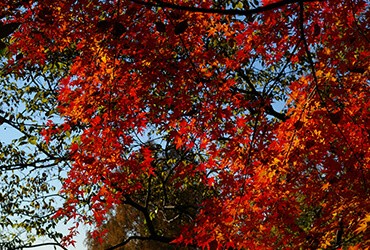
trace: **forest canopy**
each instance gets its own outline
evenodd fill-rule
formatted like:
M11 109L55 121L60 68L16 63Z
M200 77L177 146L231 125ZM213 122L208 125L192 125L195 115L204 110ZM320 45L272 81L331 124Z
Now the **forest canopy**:
M369 185L370 169L369 65L370 15L369 3L364 0L284 0L280 1L214 0L78 0L45 1L25 0L3 0L0 4L1 100L0 123L21 132L21 136L1 145L0 225L13 233L0 233L3 246L18 248L32 245L36 236L48 236L55 246L65 247L73 243L80 223L92 226L91 237L97 242L108 242L109 226L118 210L135 227L122 227L121 241L107 247L111 249L146 241L172 245L217 249L364 249L370 245L369 223L370 219ZM75 224L68 235L62 235L54 229L57 221L71 221Z

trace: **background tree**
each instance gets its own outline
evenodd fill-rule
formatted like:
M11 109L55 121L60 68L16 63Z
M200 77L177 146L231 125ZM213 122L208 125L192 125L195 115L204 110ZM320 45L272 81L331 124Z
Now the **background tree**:
M109 212L107 221L98 228L99 232L107 231L102 240L98 239L94 239L92 235L88 233L87 244L90 249L160 249L164 248L173 249L179 248L150 238L150 231L153 227L158 236L171 239L180 234L180 226L184 226L185 223L191 223L196 214L201 201L205 196L209 196L211 193L206 186L202 184L199 174L195 172L191 175L183 174L181 180L174 178L177 171L183 171L185 166L196 163L197 156L193 153L178 149L168 143L163 146L149 143L150 147L153 151L153 164L155 176L144 174L143 178L147 184L140 192L126 197L126 201ZM190 247L179 249L196 249Z
M57 102L56 93L58 82L68 71L71 60L71 53L51 53L45 59L46 64L35 64L27 60L27 54L19 51L14 55L10 45L18 38L9 36L19 28L20 23L9 23L8 15L16 13L15 5L5 6L2 10L2 18L0 28L1 45L0 80L0 124L3 130L0 143L0 246L9 249L17 249L34 243L37 237L46 237L50 239L49 244L61 247L60 242L63 235L55 229L58 221L50 219L56 210L57 202L63 200L62 196L58 194L62 180L66 175L66 171L70 169L68 152L66 150L67 145L71 142L70 135L74 135L72 131L65 131L55 136L50 144L46 145L41 135L46 126L47 119L51 119L57 122L60 120L56 110Z

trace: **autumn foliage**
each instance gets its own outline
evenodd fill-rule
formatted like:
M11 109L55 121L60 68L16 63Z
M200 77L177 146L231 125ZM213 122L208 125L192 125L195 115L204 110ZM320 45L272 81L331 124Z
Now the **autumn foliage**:
M13 57L8 60L9 70L20 71L29 66L55 63L66 53L73 55L67 77L59 82L57 111L66 119L62 126L51 125L44 131L45 141L53 141L61 131L82 130L69 149L73 164L61 191L69 197L54 217L66 217L77 222L101 224L110 209L121 203L130 205L142 213L148 226L146 237L163 242L223 249L339 249L343 247L365 248L370 245L370 232L367 224L370 220L369 188L370 168L370 64L370 9L365 0L301 1L263 1L259 2L203 0L188 1L176 0L49 1L21 1L17 7L13 1L3 0L0 5L4 23L19 23L7 46ZM149 211L171 209L172 215L190 213L192 217L177 223L182 230L173 238L156 229ZM72 228L69 236L64 239L66 243L71 243L78 228ZM188 188L197 184L197 192ZM168 156L169 152L177 152L175 156ZM93 235L99 238L99 230Z

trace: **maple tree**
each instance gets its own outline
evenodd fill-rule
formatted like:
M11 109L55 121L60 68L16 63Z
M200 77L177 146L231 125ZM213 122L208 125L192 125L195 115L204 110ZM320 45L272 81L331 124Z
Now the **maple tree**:
M369 203L368 199L369 157L369 6L364 0L306 1L180 1L142 0L82 1L26 1L16 2L6 0L1 3L1 12L6 24L17 23L19 27L11 36L8 47L11 56L7 63L13 70L24 71L23 61L29 65L49 65L49 56L72 51L68 72L58 85L58 111L65 119L63 126L56 126L50 121L43 133L47 142L52 143L55 136L78 128L82 131L69 148L73 166L64 182L62 193L67 197L63 206L53 218L70 218L79 223L102 225L109 210L119 203L129 205L141 212L147 226L147 235L131 237L150 239L167 243L216 248L308 249L353 247L364 248L369 245ZM195 213L191 221L185 221L179 234L173 238L159 231L150 215L149 205L160 209L181 204L181 200L166 201L167 195L149 192L151 180L160 180L160 165L155 164L159 156L150 145L166 145L167 142L181 152L194 153L195 161L179 161L171 171L171 191L181 193L185 186L194 185L193 177L210 191L192 203ZM63 240L72 244L77 227ZM281 112L276 111L276 101L286 105ZM99 239L101 231L91 233ZM14 58L21 53L22 59ZM182 211L174 210L175 216Z

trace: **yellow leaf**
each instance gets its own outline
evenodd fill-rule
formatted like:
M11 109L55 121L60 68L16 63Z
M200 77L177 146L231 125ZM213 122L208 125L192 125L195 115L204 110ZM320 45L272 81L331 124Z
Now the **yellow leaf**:
M361 233L365 231L366 231L367 227L367 223L361 223L357 229L354 231L357 233Z
M321 188L322 191L324 191L328 189L330 185L331 184L328 183L324 184Z
M365 223L370 222L370 214L367 214L365 218L361 220Z

